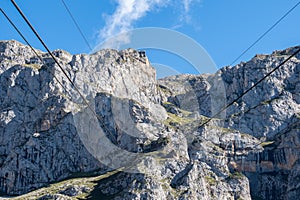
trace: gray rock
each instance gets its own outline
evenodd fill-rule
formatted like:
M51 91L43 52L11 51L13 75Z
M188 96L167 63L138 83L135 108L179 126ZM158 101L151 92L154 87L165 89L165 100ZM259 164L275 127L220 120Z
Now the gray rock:
M70 200L73 198L70 198L70 197L59 194L51 195L52 194L48 194L43 196L37 199L40 200Z
M86 188L82 188L78 186L70 186L68 187L59 193L61 194L72 197L75 196L82 194L82 192L85 192L86 190Z
M108 177L99 180L92 190L83 190L91 187L83 185L74 185L60 191L61 194L48 194L40 199L67 199L87 192L91 198L101 194L103 198L120 199L247 199L255 198L270 199L296 199L300 194L297 179L299 175L299 124L300 64L298 55L228 109L216 116L220 109L235 99L276 66L295 51L295 47L268 55L258 55L248 62L232 67L221 68L216 74L196 75L181 75L155 80L155 71L146 58L133 49L119 51L113 50L102 50L90 55L72 55L62 50L57 50L53 52L59 62L89 104L87 106L72 84L67 79L49 54L37 50L43 61L39 60L30 48L15 41L0 41L0 190L7 195L19 195L45 186L51 182L56 182L71 176L78 177L93 174L103 174ZM212 116L216 117L204 126L200 126ZM112 176L107 171L121 170Z

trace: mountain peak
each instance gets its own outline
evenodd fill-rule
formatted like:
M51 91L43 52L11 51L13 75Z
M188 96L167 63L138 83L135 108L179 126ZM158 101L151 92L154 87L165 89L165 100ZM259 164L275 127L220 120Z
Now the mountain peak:
M249 61L241 63L234 67L224 67L215 74L205 75L179 75L156 80L155 70L150 64L144 51L129 49L119 51L107 49L90 54L73 55L63 50L56 50L52 52L72 82L71 84L48 53L37 50L40 60L29 47L16 41L0 41L0 190L6 195L24 195L19 198L84 198L103 197L125 199L138 199L142 198L157 199L245 199L257 198L266 199L298 199L298 163L299 158L300 68L299 54L273 73L264 81L216 117L211 118L225 106L241 95L295 51L298 47L294 47L279 51L275 51L269 55L258 55ZM79 95L74 84L86 101ZM64 180L64 182L45 186ZM210 122L203 125L209 118Z

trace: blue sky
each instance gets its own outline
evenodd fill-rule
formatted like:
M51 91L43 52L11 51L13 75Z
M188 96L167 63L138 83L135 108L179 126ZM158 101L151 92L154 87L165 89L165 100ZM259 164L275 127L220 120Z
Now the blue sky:
M228 0L224 1L210 0L184 0L180 1L170 0L90 0L86 1L80 0L65 0L85 35L90 45L94 48L105 39L120 31L146 27L160 27L178 31L192 38L206 50L218 68L228 65L244 50L283 15L300 0L289 0L285 1L279 0ZM60 0L33 0L27 1L15 0L19 5L42 37L51 50L63 49L73 53L90 53L89 49L82 38ZM270 53L274 50L300 45L300 5L262 40L240 59L237 63L251 59L255 54ZM197 73L189 63L178 56L167 53L160 50L149 50L147 53L151 62L170 66L177 71L183 73ZM9 0L1 0L0 7L7 13L35 47L44 50L37 40L26 26ZM0 40L14 39L23 42L3 16L0 16ZM137 10L131 9L131 5L138 6Z

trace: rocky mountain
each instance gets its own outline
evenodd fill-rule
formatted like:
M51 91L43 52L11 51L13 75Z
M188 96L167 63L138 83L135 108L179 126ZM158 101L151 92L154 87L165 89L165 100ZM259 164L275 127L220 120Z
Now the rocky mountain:
M217 116L212 118L219 110L240 95L300 47L295 47L280 51L276 51L269 55L257 55L249 61L233 67L224 67L214 74L192 75L179 75L156 80L155 70L143 53L130 49L120 51L112 50L103 50L90 55L72 55L62 50L53 51L56 58L74 84L69 81L48 53L37 50L39 57L27 46L15 41L0 41L0 189L2 197L12 196L16 199L218 199L297 199L300 195L300 159L300 54L296 56L247 94L239 101ZM209 123L202 125L210 119Z

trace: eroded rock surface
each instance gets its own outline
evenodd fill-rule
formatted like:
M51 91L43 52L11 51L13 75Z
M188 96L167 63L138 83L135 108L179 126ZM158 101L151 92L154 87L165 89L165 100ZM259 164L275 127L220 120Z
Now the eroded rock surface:
M91 55L72 55L60 49L52 52L75 85L71 84L49 54L38 51L42 61L26 46L14 41L0 41L0 188L3 195L20 195L68 178L101 175L105 178L93 179L93 185L84 179L81 184L72 185L54 186L61 189L35 191L19 198L34 196L41 199L88 198L129 199L295 199L300 195L299 176L300 66L300 56L297 55L239 101L212 119L208 124L202 125L222 108L240 95L295 51L296 47L281 51L277 51L270 55L258 55L248 62L232 67L225 67L214 74L200 75L182 75L169 77L156 81L154 68L149 64L148 59L135 50L129 49L121 51L111 50L103 50ZM77 88L87 101L89 106L78 93ZM120 171L111 175L111 171Z

